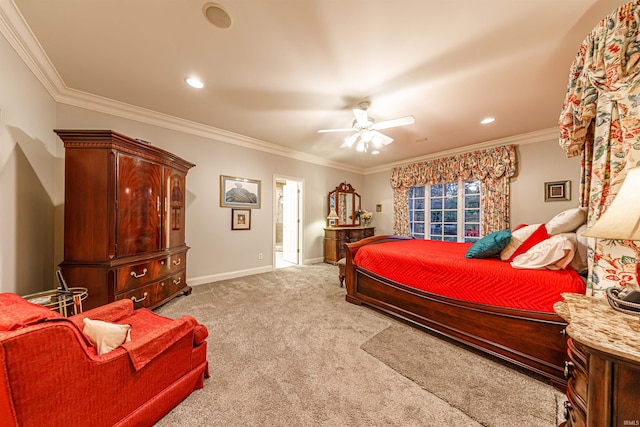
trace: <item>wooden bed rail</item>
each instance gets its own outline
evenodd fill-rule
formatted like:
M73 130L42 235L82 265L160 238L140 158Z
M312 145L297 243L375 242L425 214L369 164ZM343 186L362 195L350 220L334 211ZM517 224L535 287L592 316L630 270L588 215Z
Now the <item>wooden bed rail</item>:
M354 304L360 305L362 301L349 297L355 293L355 265L353 261L357 252L360 247L371 244L376 244L413 239L413 237L390 235L379 235L363 239L359 241L351 243L345 243L345 256L346 260L345 277L346 288L347 290L346 300Z
M385 278L356 265L354 259L359 249L367 245L410 240L410 237L380 235L345 244L345 277L347 293L345 299L350 303L370 306L390 315L455 340L490 355L524 368L533 373L547 378L551 384L565 392L567 384L564 374L567 346L565 332L566 322L555 313L537 312L493 306L449 298L412 288Z

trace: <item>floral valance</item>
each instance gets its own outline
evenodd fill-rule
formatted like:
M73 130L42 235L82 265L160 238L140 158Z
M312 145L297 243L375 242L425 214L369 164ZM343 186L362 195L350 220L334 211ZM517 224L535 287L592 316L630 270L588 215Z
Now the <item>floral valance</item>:
M569 157L578 155L582 152L589 128L594 125L600 126L594 122L597 115L598 103L602 103L602 98L606 98L619 113L624 122L628 107L638 109L633 93L638 91L640 68L640 0L636 0L620 7L600 22L584 40L570 69L569 83L559 121L560 135L560 144ZM638 133L635 123L622 123L623 127L620 131ZM618 103L627 104L630 97L633 102L628 105L617 106Z
M410 235L408 208L408 198L409 188L413 186L438 184L455 182L461 179L466 180L479 179L483 184L481 189L482 229L482 234L486 235L492 232L509 227L509 178L515 174L517 165L515 145L509 145L475 151L416 163L394 168L391 177L391 185L394 190L394 234L406 236Z
M477 179L483 181L488 178L493 179L504 177L508 178L515 174L517 167L515 145L507 145L450 156L411 164L394 168L391 177L391 187L396 188L430 184L431 185L456 181L460 179L465 180Z

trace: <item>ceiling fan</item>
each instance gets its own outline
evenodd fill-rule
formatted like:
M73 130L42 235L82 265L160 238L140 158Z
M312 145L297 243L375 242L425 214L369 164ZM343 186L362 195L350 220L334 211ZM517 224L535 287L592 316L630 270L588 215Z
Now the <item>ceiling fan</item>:
M384 129L412 124L415 123L415 119L412 115L380 122L377 122L366 113L369 106L369 102L363 101L358 104L358 108L353 110L355 117L351 128L326 129L316 131L319 133L338 132L345 132L350 131L355 133L345 139L341 147L352 147L357 141L356 150L362 152L367 152L370 143L375 147L372 153L377 154L379 148L393 142L394 139L378 131Z

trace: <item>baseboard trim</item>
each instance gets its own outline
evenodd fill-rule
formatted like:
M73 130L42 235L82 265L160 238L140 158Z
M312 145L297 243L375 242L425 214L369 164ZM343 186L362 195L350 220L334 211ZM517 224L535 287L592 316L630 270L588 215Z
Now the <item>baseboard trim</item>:
M257 274L269 272L273 271L273 266L271 265L261 267L249 269L235 271L205 276L191 278L187 278L187 283L191 286L195 286L219 281L232 279L240 277L248 276Z
M214 282L248 276L258 274L274 271L274 265L269 265L256 268L234 271L211 275L189 278L187 278L187 283L191 286L195 286ZM324 258L320 257L318 258L307 259L303 261L303 265L309 265L323 262Z

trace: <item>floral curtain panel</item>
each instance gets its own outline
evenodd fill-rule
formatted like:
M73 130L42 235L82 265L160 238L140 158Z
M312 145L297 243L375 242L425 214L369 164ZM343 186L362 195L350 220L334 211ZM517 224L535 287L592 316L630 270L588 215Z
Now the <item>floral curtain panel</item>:
M640 164L640 22L640 0L623 5L600 22L584 40L570 70L569 83L559 123L560 131L560 144L569 156L582 156L581 203L588 208L588 226L592 226L606 210L617 194L628 169ZM635 242L590 239L589 258L588 294L599 296L609 287L637 283L635 268L640 249Z
M481 207L483 218L483 224L482 231L483 235L509 227L509 178L515 174L517 165L515 148L514 144L466 153L453 156L425 161L394 168L391 177L391 185L394 190L394 235L410 236L408 209L408 200L409 188L413 186L438 184L455 182L461 179L466 181L476 179L482 181L481 200Z

